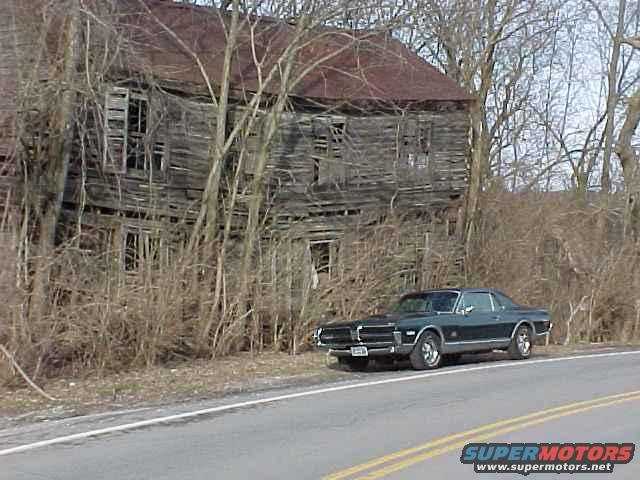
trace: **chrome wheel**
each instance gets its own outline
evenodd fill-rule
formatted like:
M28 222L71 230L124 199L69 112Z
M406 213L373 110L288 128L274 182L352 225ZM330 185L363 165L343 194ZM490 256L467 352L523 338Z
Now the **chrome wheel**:
M440 347L441 343L440 337L434 331L426 331L419 338L415 347L411 352L409 357L413 368L417 370L434 369L438 368L442 362L442 356Z
M520 354L524 357L529 356L531 349L531 339L529 329L525 327L520 330L517 335L516 340L517 347Z
M432 366L437 364L440 356L439 350L433 338L429 338L422 343L421 350L422 355L424 362L427 366Z

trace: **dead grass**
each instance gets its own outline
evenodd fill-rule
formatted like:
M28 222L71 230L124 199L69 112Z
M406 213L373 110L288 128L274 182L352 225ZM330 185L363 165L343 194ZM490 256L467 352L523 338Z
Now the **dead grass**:
M551 342L565 344L612 341L631 342L640 340L640 282L640 258L637 245L627 239L622 206L614 197L578 197L567 194L515 194L500 191L487 193L476 238L468 245L464 276L456 276L457 243L425 234L435 224L406 217L388 217L382 222L349 232L335 245L324 248L287 235L262 242L255 254L250 293L242 297L238 276L242 258L240 245L228 245L220 274L209 262L197 263L204 253L189 257L179 248L172 261L151 254L141 257L137 272L124 271L119 249L84 248L98 232L85 231L60 247L54 258L46 314L40 318L31 314L30 275L32 260L17 226L5 240L0 289L4 295L0 307L0 341L29 376L40 382L58 378L64 387L69 378L85 377L104 379L134 371L134 380L97 386L86 394L78 393L78 386L52 394L63 399L78 394L88 406L109 398L124 405L138 400L137 372L162 372L171 380L172 366L186 360L194 367L192 391L208 395L237 388L232 369L227 382L215 379L216 387L208 385L209 369L223 368L227 356L249 351L256 368L275 351L298 354L309 347L313 327L333 319L352 320L364 317L387 305L401 293L446 285L453 277L456 286L499 287L521 304L550 308L554 326ZM0 385L19 385L21 381L7 362L0 358ZM168 380L166 385L159 381L158 391L165 387L171 396L176 384ZM259 369L253 378L244 370L242 386L260 377ZM214 363L207 361L213 357L223 359ZM154 390L143 385L140 390Z
M86 377L73 377L48 380L43 386L47 392L59 401L50 402L26 387L0 387L0 417L9 422L44 419L53 416L73 416L121 408L160 405L189 400L190 401L247 391L268 389L281 386L316 382L347 377L350 373L327 367L326 354L319 352L310 352L294 356L283 353L266 353L256 356L245 354L210 361L196 360L179 364L159 366L102 376L92 374Z

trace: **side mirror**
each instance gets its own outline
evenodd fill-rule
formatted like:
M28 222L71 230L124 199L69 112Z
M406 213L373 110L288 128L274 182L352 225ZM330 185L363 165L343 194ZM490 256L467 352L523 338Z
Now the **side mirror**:
M470 314L474 309L474 307L472 306L468 306L463 309L463 314L466 315Z

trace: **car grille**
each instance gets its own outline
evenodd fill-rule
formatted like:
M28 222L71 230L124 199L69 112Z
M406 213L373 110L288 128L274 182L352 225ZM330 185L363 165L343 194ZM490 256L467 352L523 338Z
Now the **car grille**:
M335 327L333 328L323 328L320 335L320 342L324 344L339 345L346 345L354 343L351 336L351 329L348 327Z
M394 339L393 334L395 327L393 326L362 326L359 332L360 340L364 343L393 343Z

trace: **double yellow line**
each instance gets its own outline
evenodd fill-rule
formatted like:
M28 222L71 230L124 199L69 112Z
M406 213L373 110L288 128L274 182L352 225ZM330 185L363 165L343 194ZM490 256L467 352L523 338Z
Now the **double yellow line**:
M565 405L525 415L488 424L459 433L439 438L414 447L398 451L334 473L323 478L323 480L340 480L355 477L359 480L371 480L378 479L434 457L456 450L460 450L468 443L475 443L482 442L495 437L560 418L626 402L640 399L640 390Z

